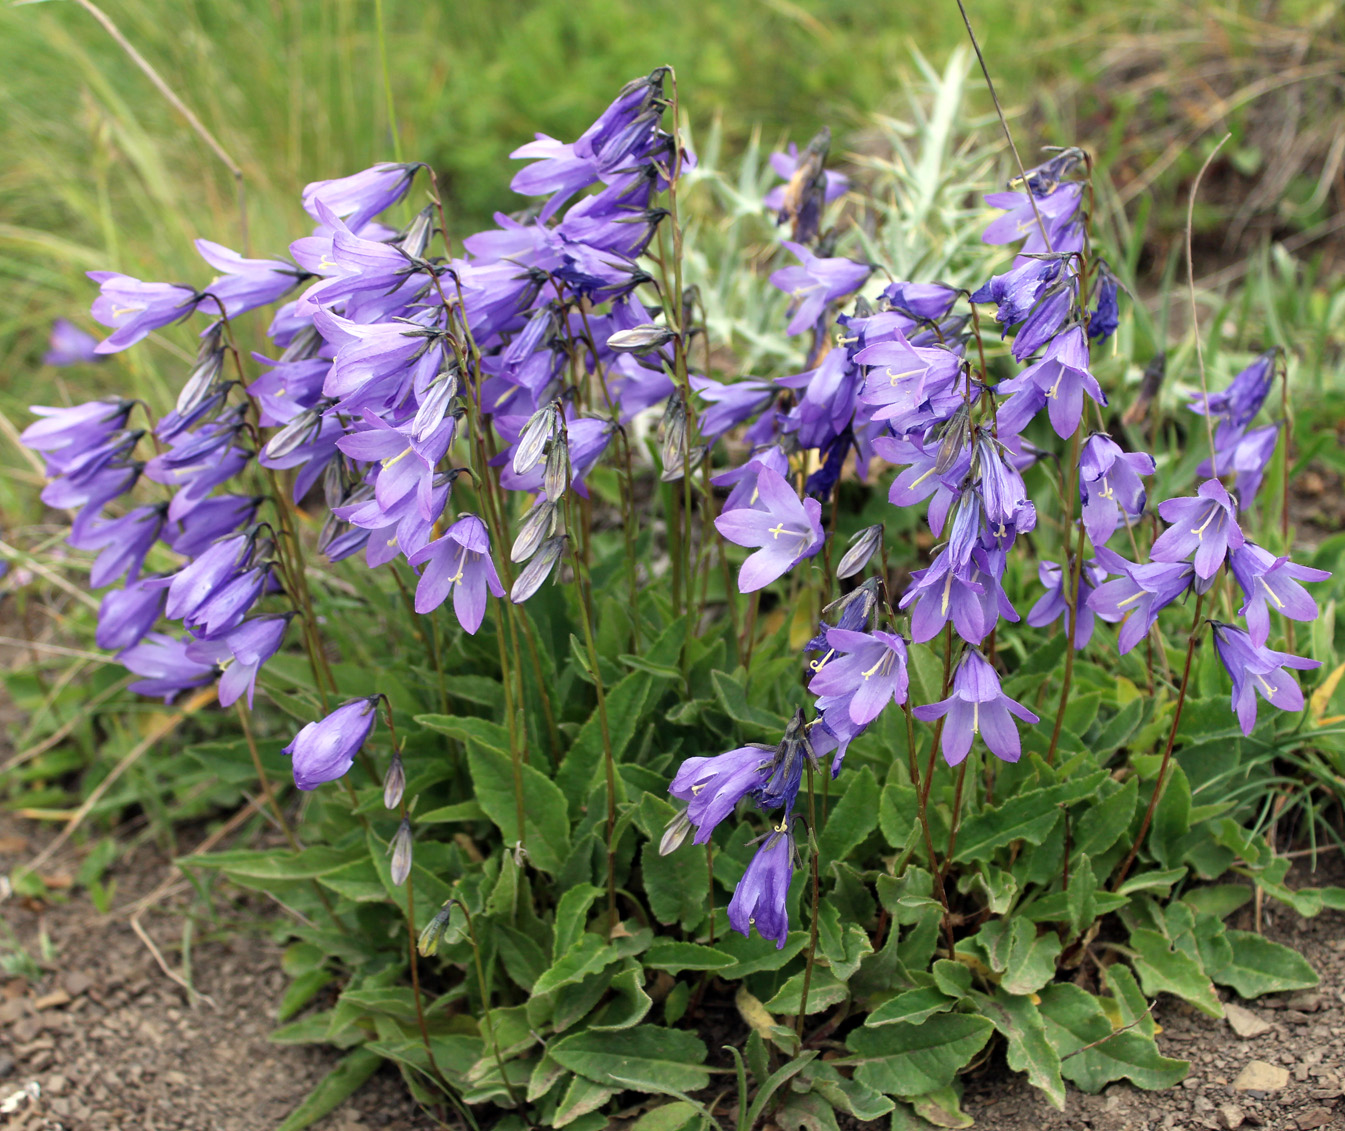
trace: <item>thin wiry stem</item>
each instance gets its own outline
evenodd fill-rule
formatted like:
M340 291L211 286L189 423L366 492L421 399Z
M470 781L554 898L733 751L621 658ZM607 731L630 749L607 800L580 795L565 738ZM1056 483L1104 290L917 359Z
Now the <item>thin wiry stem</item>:
M1193 334L1195 343L1201 390L1206 410L1204 415L1211 456L1211 470L1217 478L1218 470L1212 416L1209 410L1206 371L1199 325L1194 274L1192 237L1195 200L1203 177L1214 158L1222 147L1231 137L1231 133L1226 133L1206 158L1193 182L1188 199L1187 220L1185 235L1185 245L1187 260L1188 290Z

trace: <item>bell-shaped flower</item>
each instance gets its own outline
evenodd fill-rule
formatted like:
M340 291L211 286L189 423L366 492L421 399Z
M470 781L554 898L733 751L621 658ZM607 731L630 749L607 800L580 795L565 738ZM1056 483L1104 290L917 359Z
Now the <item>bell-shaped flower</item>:
M120 399L92 401L69 407L31 406L30 411L42 418L27 427L20 435L20 441L28 448L45 453L48 463L48 473L63 470L70 460L106 443L124 427L134 402Z
M337 708L322 720L306 724L282 752L291 755L295 784L299 789L310 790L325 782L336 780L349 770L357 753L375 724L378 696L353 700Z
M1258 695L1283 711L1300 711L1304 704L1302 692L1296 679L1284 669L1310 670L1321 666L1319 661L1295 656L1255 645L1246 631L1218 622L1211 622L1216 649L1233 683L1231 704L1244 734L1250 735L1256 723Z
M926 520L935 536L941 535L948 512L959 493L959 486L966 476L970 465L970 449L965 450L954 463L941 474L937 469L939 454L938 445L928 446L920 437L913 435L902 438L880 436L873 440L874 451L881 458L897 465L908 464L893 480L889 488L889 501L893 506L908 507L930 498Z
M409 188L420 163L396 163L384 162L346 177L309 183L302 192L302 203L305 211L316 220L322 219L316 205L320 202L338 216L343 217L351 230L357 233L373 218L402 199Z
M167 503L140 506L116 519L91 522L69 537L69 544L78 549L101 551L90 570L89 583L92 588L100 588L125 577L129 583L135 581L146 556L158 538L163 526Z
M1275 557L1257 544L1247 541L1231 554L1230 567L1245 596L1245 602L1239 613L1247 622L1249 636L1254 647L1262 647L1268 639L1270 623L1269 611L1272 606L1286 618L1309 623L1317 618L1319 611L1315 601L1299 581L1323 581L1330 578L1330 572L1294 563L1287 557Z
M762 509L744 507L722 513L714 522L721 536L738 545L759 548L745 560L739 572L738 587L744 593L756 591L785 574L799 562L820 550L824 537L820 521L821 505L816 499L800 499L781 475L767 467L762 467L757 477L757 492Z
M912 585L901 598L900 608L912 610L911 631L913 640L920 643L933 639L950 619L958 635L969 644L979 644L995 626L1001 616L1014 622L1019 619L1001 584L1004 553L978 547L973 550L968 565L958 567L947 548L939 553L928 568L912 573Z
M280 649L291 614L246 620L218 639L193 643L186 649L188 658L204 663L211 663L222 669L218 692L220 706L229 707L246 692L248 707L252 709L256 678L261 667Z
M1281 424L1275 423L1244 432L1230 426L1221 426L1216 434L1214 459L1205 459L1197 469L1197 475L1212 476L1217 465L1217 475L1235 474L1234 489L1240 508L1245 509L1250 506L1258 491L1275 450Z
M1028 386L1034 386L1045 395L1048 412L1052 425L1059 436L1066 439L1076 431L1083 411L1083 397L1085 393L1098 404L1106 406L1108 400L1089 370L1089 351L1086 333L1081 325L1076 325L1053 337L1041 360L1029 366L1015 378L1000 384L995 391L1003 393L1015 393Z
M1222 565L1228 552L1243 545L1245 538L1237 520L1237 506L1219 480L1209 479L1199 486L1196 497L1185 497L1166 500L1158 506L1159 515L1171 525L1154 542L1150 555L1152 562L1175 563L1192 557L1196 575L1202 579L1210 579Z
M425 565L417 587L415 602L416 611L423 615L438 607L452 592L455 616L468 633L475 634L484 619L487 591L497 597L503 597L504 592L491 557L489 536L484 522L474 514L464 514L438 539L425 545L410 556L411 565Z
M1235 429L1243 429L1257 414L1266 400L1275 376L1275 362L1279 354L1279 348L1273 348L1260 355L1248 366L1237 374L1224 390L1213 394L1194 393L1188 408L1198 414L1211 416Z
M119 653L116 658L128 670L142 678L132 683L128 689L138 694L163 698L166 703L182 691L209 683L216 677L216 670L213 664L203 664L191 659L187 654L191 641L179 640L157 632L149 632L139 642Z
M93 316L100 324L113 329L113 333L94 349L100 355L121 351L134 345L155 330L186 318L197 308L202 295L188 287L166 283L143 282L132 277L111 271L93 271L87 273L89 278L100 284L100 295L91 308Z
M784 947L788 932L788 917L786 903L793 870L794 845L787 816L764 839L738 884L728 906L728 918L732 928L748 938L753 926L763 938L775 940L778 949Z
M691 757L684 761L669 787L671 796L687 802L686 817L696 829L693 843L707 844L716 826L729 816L739 801L763 786L770 772L775 748L760 744L749 744L712 757Z
M246 258L223 246L204 239L196 239L195 245L202 258L222 274L203 289L202 305L207 312L218 307L210 298L223 305L223 315L231 319L256 308L277 301L300 282L305 273L291 263L281 260L257 259Z
M49 347L42 360L45 365L60 366L96 362L103 359L97 352L98 339L64 318L57 318L53 322L49 338Z
M1104 545L1115 530L1123 514L1134 520L1143 513L1147 497L1142 477L1152 475L1155 469L1153 458L1145 452L1127 453L1107 435L1096 432L1085 441L1080 458L1079 483L1083 500L1082 519L1090 540L1096 546Z
M1003 761L1016 762L1022 750L1019 735L1010 715L1032 725L1039 721L1034 713L1002 692L998 676L977 649L970 648L965 651L954 676L952 695L941 702L914 707L913 714L927 723L948 716L942 734L943 755L950 765L957 765L965 758L976 735L980 734L989 750Z
M787 333L793 335L813 327L821 319L828 304L857 290L867 278L871 269L867 264L856 263L843 257L821 258L794 241L782 241L782 245L799 259L802 265L781 268L770 276L771 284L790 295L797 305L787 328Z
M889 703L901 704L906 701L909 683L906 642L900 635L879 631L867 633L831 628L826 633L827 644L836 654L818 666L807 688L818 698L817 709L824 713L842 704L853 725L864 726L873 721Z
M144 578L121 589L113 589L104 594L98 612L95 640L99 647L109 650L127 649L140 642L151 629L161 613L164 599L163 589L145 584L153 578Z
M1187 562L1134 565L1101 545L1096 549L1096 560L1114 579L1098 585L1087 599L1087 606L1103 619L1113 623L1123 621L1118 637L1118 651L1124 655L1149 633L1161 610L1191 589L1196 579L1193 566Z
M1044 627L1063 617L1068 624L1068 599L1065 591L1070 579L1060 565L1051 561L1042 561L1038 568L1039 580L1047 591L1036 603L1026 616L1026 623L1034 627ZM1087 561L1081 568L1075 620L1074 648L1081 650L1087 645L1093 633L1095 616L1100 615L1104 620L1117 621L1124 615L1111 612L1097 614L1087 601L1095 589L1105 582L1108 573L1094 561Z

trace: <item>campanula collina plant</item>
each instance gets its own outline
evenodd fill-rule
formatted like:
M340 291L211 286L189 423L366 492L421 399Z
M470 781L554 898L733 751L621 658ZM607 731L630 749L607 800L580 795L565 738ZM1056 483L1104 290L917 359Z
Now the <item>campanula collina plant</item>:
M1285 351L1262 351L1221 390L1198 389L1172 421L1194 453L1141 449L1117 404L1130 401L1126 290L1103 251L1091 158L1065 147L978 202L947 187L946 209L980 215L981 239L951 246L938 277L898 278L857 220L864 209L900 225L885 184L829 170L830 135L770 157L782 181L727 220L709 201L736 188L696 156L679 128L675 77L664 66L628 84L575 141L539 136L515 151L526 210L459 239L428 165L393 161L304 189L308 227L281 257L254 259L202 238L199 283L154 283L93 271L101 342L61 325L50 360L81 365L199 328L177 402L160 413L129 397L40 409L22 439L46 461L45 504L64 511L102 597L95 638L135 676L130 690L166 700L208 687L238 715L242 749L287 845L198 855L187 862L269 891L296 913L283 1038L350 1047L348 1077L396 1061L415 1097L464 1125L602 1128L615 1113L660 1108L658 1127L723 1126L709 1060L736 1076L739 1129L771 1114L813 1127L900 1114L956 1125L960 1074L994 1047L1059 1105L1066 1084L1171 1086L1186 1067L1158 1052L1148 999L1166 991L1219 1015L1215 982L1245 996L1311 985L1316 976L1295 953L1225 922L1256 889L1307 914L1345 893L1290 890L1256 804L1294 765L1303 799L1322 789L1308 756L1339 757L1296 677L1335 657L1329 633L1301 655L1290 622L1320 623L1312 586L1332 575L1295 557L1286 507L1288 416L1257 426L1275 382L1289 383ZM730 264L770 337L774 371L744 374L709 328L726 320L703 240L712 223L751 225L771 267ZM701 1041L716 1008L736 1020L725 1060ZM269 779L284 766L306 803ZM1200 886L1232 871L1246 885Z

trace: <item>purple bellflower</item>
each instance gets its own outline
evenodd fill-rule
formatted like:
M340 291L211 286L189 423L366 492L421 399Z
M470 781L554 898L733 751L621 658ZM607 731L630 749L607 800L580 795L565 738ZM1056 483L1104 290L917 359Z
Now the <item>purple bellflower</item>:
M1149 633L1161 610L1191 589L1195 580L1194 567L1187 562L1135 565L1102 546L1095 548L1097 562L1110 574L1118 576L1097 586L1088 597L1086 606L1105 620L1113 623L1123 621L1118 637L1118 652L1124 655Z
M425 545L410 556L411 565L426 565L416 590L415 610L422 615L438 607L452 591L455 615L466 632L474 635L480 627L485 614L487 589L496 597L503 597L504 592L490 554L490 540L484 522L474 514L464 514L438 539Z
M1248 541L1232 552L1229 567L1247 599L1238 613L1246 619L1251 644L1258 648L1264 646L1268 638L1270 625L1269 610L1271 606L1289 619L1306 622L1315 620L1319 612L1316 602L1299 581L1325 581L1331 576L1329 572L1297 564L1284 557L1277 558L1255 543Z
M97 352L98 339L64 318L56 318L53 323L49 340L49 348L43 357L43 364L55 366L66 366L75 364L96 362L103 359Z
M384 162L362 171L342 178L313 182L305 187L302 197L304 210L316 220L321 220L316 203L321 202L336 215L345 218L348 228L357 233L373 218L402 199L421 165L416 163L401 164Z
M1096 546L1101 546L1110 538L1124 514L1132 520L1140 517L1144 509L1147 496L1141 477L1154 474L1155 466L1152 457L1146 453L1127 453L1107 435L1096 432L1085 441L1080 458L1080 490L1083 497L1082 518L1090 540Z
M322 720L306 724L282 752L292 756L294 780L297 787L304 790L312 790L322 783L339 779L349 770L357 753L375 724L377 696L353 700L337 708Z
M813 555L822 547L824 537L820 521L821 503L814 499L800 499L780 474L763 465L758 473L756 489L762 509L743 507L722 513L715 521L716 528L726 539L740 546L759 548L748 557L739 571L738 588L744 593L756 591L780 577L804 559Z
M827 304L857 290L868 277L871 269L867 264L859 264L843 257L824 258L815 255L802 245L792 241L782 241L782 245L799 259L802 265L785 267L774 272L770 278L772 285L790 295L798 303L787 328L787 333L793 335L814 327L823 316Z
M1068 439L1077 429L1082 413L1084 392L1097 403L1105 406L1109 401L1088 369L1089 352L1086 334L1082 326L1076 325L1053 338L1041 360L1029 366L1018 376L999 385L997 391L1003 393L1016 393L1028 386L1034 386L1045 395L1048 412L1053 427L1060 437Z
M794 844L787 815L764 839L739 882L728 907L728 916L731 927L748 938L753 926L763 938L775 940L777 948L784 948L788 930L788 920L786 902L793 869Z
M825 715L838 710L843 712L855 726L865 726L874 720L889 703L903 704L907 699L909 683L906 641L899 635L881 631L866 633L831 627L826 633L827 644L837 655L818 664L808 690L819 697L816 707Z
M1159 515L1171 525L1154 542L1150 554L1152 562L1179 563L1193 556L1196 575L1205 581L1211 578L1224 562L1227 553L1242 546L1245 539L1237 520L1237 506L1219 480L1208 479L1197 490L1197 496L1169 499L1158 506Z
M1267 397L1274 378L1275 362L1279 353L1279 349L1271 349L1257 357L1250 365L1235 376L1226 389L1206 396L1202 393L1192 394L1190 410L1200 415L1209 415L1234 429L1243 429L1256 416Z
M1278 422L1245 432L1222 424L1215 438L1215 459L1205 459L1197 470L1197 475L1212 476L1217 462L1218 475L1236 474L1234 489L1240 505L1244 509L1250 505L1258 491L1277 444L1280 426Z
M290 263L280 260L248 259L223 246L204 239L197 239L194 244L204 260L222 274L204 289L203 308L208 311L216 305L210 301L211 296L223 305L223 314L231 319L253 309L275 302L297 285L305 273Z
M980 734L989 750L1003 761L1017 762L1021 752L1020 736L1010 716L1030 724L1038 722L1038 716L1021 704L1003 694L997 674L976 648L970 648L965 651L954 677L952 695L943 701L914 708L913 714L927 723L948 716L941 738L944 757L950 765L957 765L966 757L976 734Z
M687 802L686 817L697 830L693 842L699 844L707 843L716 826L731 814L738 802L764 785L770 772L775 750L763 744L750 744L712 757L692 757L684 761L669 787L672 796Z
M774 152L770 154L769 161L775 173L787 182L791 181L799 165L798 144L791 142L785 152ZM824 170L824 203L829 204L844 195L849 186L849 180L844 174L830 170ZM763 199L763 206L777 213L785 206L787 183L773 187Z
M117 659L128 670L142 678L132 683L128 688L133 692L170 701L181 691L209 683L216 677L214 664L197 662L186 654L191 642L177 639L155 632L149 632L139 642L119 653Z
M90 571L89 582L92 588L100 588L124 577L130 582L135 581L146 556L158 538L163 526L167 503L160 503L136 508L120 518L99 522L95 520L80 530L73 532L66 541L77 550L101 550Z
M1254 645L1247 632L1221 622L1211 622L1217 651L1233 683L1231 703L1244 734L1250 735L1256 723L1258 695L1282 710L1297 712L1303 708L1304 699L1297 681L1284 668L1307 670L1320 667L1320 662Z
M100 648L112 651L130 648L141 641L151 629L161 613L164 597L163 589L145 584L153 578L143 578L120 589L113 589L104 594L99 608L95 641Z
M31 406L30 411L42 418L25 428L19 439L26 447L43 453L47 457L49 475L64 470L72 463L108 441L125 426L134 401L117 399L92 401L69 407Z
M200 293L188 287L166 283L147 283L119 273L108 271L87 272L89 278L100 284L101 293L92 306L93 317L101 324L113 328L113 333L94 349L100 355L121 351L137 343L153 331L187 317L195 310L201 298Z
M1047 591L1027 614L1026 621L1032 627L1044 627L1061 618L1068 624L1068 604L1065 588L1069 580L1061 566L1052 561L1043 561L1038 566L1039 580ZM1083 563L1079 580L1078 605L1075 621L1074 647L1081 651L1090 640L1093 632L1095 615L1100 615L1104 620L1117 621L1125 614L1098 613L1088 604L1088 597L1106 580L1107 574L1094 560Z
M227 708L246 693L249 710L253 705L256 678L260 669L280 648L291 614L279 616L247 619L219 639L188 645L186 653L189 659L217 665L222 671L218 691L220 705Z

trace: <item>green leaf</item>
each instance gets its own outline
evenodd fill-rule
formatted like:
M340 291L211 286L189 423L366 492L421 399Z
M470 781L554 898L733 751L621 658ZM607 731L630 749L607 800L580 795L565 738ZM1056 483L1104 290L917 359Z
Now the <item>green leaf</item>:
M687 1101L675 1101L660 1106L647 1112L629 1126L629 1131L681 1131L694 1119L700 1118L697 1106Z
M275 1131L302 1131L340 1106L376 1071L383 1061L382 1056L366 1048L359 1048L349 1053L320 1081L303 1101L282 1121Z
M474 743L508 759L510 750L508 731L506 727L492 721L474 716L459 716L435 714L415 715L415 722L424 727L450 736L464 743Z
M1081 935L1093 922L1097 916L1097 897L1100 893L1089 855L1085 853L1080 855L1074 874L1070 879L1070 887L1066 893L1068 915L1067 924L1071 938Z
M976 998L982 1013L990 1019L1007 1042L1006 1057L1011 1068L1028 1074L1029 1081L1043 1092L1057 1109L1063 1110L1065 1105L1065 1091L1059 1055L1047 1037L1044 1020L1032 997L1009 994L1000 986L992 997L977 994Z
M1160 890L1166 894L1172 887L1186 876L1188 870L1181 866L1161 871L1140 873L1127 879L1120 887L1119 895L1131 895L1141 891Z
M721 970L736 963L736 959L725 951L696 943L666 940L662 940L654 943L642 958L646 967L674 973L685 970Z
M833 1107L822 1096L813 1093L789 1094L773 1116L773 1121L785 1131L839 1131Z
M1196 958L1178 949L1158 932L1142 928L1131 932L1130 944L1136 952L1132 962L1146 994L1153 996L1161 992L1168 992L1182 998L1209 1016L1219 1018L1223 1016L1223 1009L1212 982Z
M996 850L1019 839L1033 845L1041 845L1062 816L1058 806L1081 800L1095 793L1108 776L1104 770L1060 784L1019 794L1000 805L987 807L964 822L959 836L957 860L963 862L990 859Z
M960 1109L960 1093L949 1087L935 1090L920 1096L911 1098L910 1102L916 1114L928 1123L937 1127L950 1128L967 1128L973 1126L974 1120Z
M548 963L547 957L536 941L529 936L507 924L496 922L492 927L494 939L506 972L512 980L525 990L531 991L542 974L546 971Z
M810 982L807 1009L807 1013L815 1013L831 1007L847 999L849 992L844 982L837 979L827 968L816 965ZM806 972L800 971L790 977L772 999L766 1003L766 1008L772 1012L786 1014L797 1014L800 1010L802 987Z
M879 815L873 800L879 788L870 769L864 765L849 785L845 793L827 815L819 840L819 850L823 865L833 860L843 860L877 827Z
M592 905L602 894L602 890L592 885L584 884L567 889L560 897L556 909L552 958L555 962L576 943L584 932L587 922L587 914Z
M538 997L566 985L578 982L599 971L618 959L617 951L594 934L583 934L564 956L560 959L539 978L532 990L533 997Z
M265 881L272 882L305 881L335 872L352 862L365 857L365 846L361 842L353 847L338 849L317 846L307 848L298 853L232 850L183 857L178 862L184 866L216 868L237 881Z
M1147 848L1162 868L1173 868L1181 863L1183 839L1191 829L1191 791L1186 775L1180 764L1174 760L1163 792L1155 808L1147 843Z
M831 1064L820 1061L812 1061L804 1075L811 1081L812 1090L824 1098L838 1111L843 1111L853 1116L862 1123L875 1121L892 1112L895 1106L892 1101L878 1092L844 1076Z
M618 1030L627 1029L641 1022L652 1008L652 1001L644 988L644 972L638 964L632 962L630 966L616 975L612 980L608 991L614 996L589 1023L590 1030Z
M1121 785L1105 785L1096 804L1089 806L1081 815L1075 828L1074 851L1088 854L1095 859L1112 847L1128 829L1133 818L1138 799L1138 780L1131 777Z
M807 1051L783 1065L762 1082L745 1115L744 1124L747 1128L755 1127L759 1118L772 1098L782 1085L795 1076L817 1057L817 1051Z
M1005 974L1000 986L1009 994L1030 994L1047 985L1055 975L1056 960L1062 948L1060 937L1051 931L1038 935L1035 925L1016 918L1009 935L1009 942L1005 964Z
M934 1015L952 1010L957 1003L956 999L948 996L936 986L928 986L906 991L878 1006L865 1020L867 1026L880 1026L902 1022L917 1025Z
M553 875L559 871L570 851L568 812L565 797L556 784L530 765L518 765L522 785L525 828L522 838L530 861L539 869ZM467 742L467 759L477 800L499 829L506 844L511 846L520 839L517 819L514 768L509 754L475 740Z
M740 981L750 974L780 969L801 952L808 941L809 935L803 931L789 932L784 948L777 948L775 943L755 933L748 939L735 932L730 933L716 941L714 949L727 953L735 959L735 965L720 971L720 977L727 981Z
M1128 1079L1141 1088L1158 1089L1170 1087L1183 1079L1189 1069L1189 1062L1162 1057L1152 1039L1133 1029L1116 1032L1098 1000L1079 987L1069 983L1056 983L1042 991L1039 1011L1044 1021L1047 1038L1060 1057L1063 1076L1087 1092L1095 1093L1114 1080Z
M872 944L867 931L857 923L841 921L839 909L829 899L819 907L819 954L824 959L832 974L841 981L846 981L854 974L863 958L872 951Z
M720 707L730 719L740 726L744 740L777 743L789 720L772 712L752 706L748 700L745 688L731 674L716 670L711 672L711 681Z
M967 995L971 987L972 977L972 969L963 963L947 959L939 959L933 963L932 973L937 989L955 1000Z
M866 1061L856 1068L855 1078L870 1088L893 1096L914 1096L947 1086L955 1076L984 1046L993 1031L993 1024L984 1017L951 1013L931 1016L920 1024L898 1023L878 1028L860 1028L850 1034L847 1046Z
M1145 699L1134 699L1121 708L1117 713L1103 723L1101 729L1090 744L1096 756L1100 759L1109 756L1126 743L1142 723L1145 709Z
M901 849L905 846L918 822L918 796L914 786L889 782L883 788L879 799L878 814L879 826L890 847Z
M1222 884L1196 888L1183 894L1182 901L1198 912L1212 915L1222 920L1239 909L1251 900L1253 893L1251 888L1238 884Z
M415 819L417 825L444 823L467 822L487 819L487 814L476 800L472 799L421 812L416 812Z
M1269 993L1311 988L1319 984L1319 978L1305 958L1289 948L1251 932L1230 929L1225 933L1233 953L1229 964L1211 972L1214 980L1233 989L1241 998L1250 999Z
M585 1115L598 1109L608 1102L620 1089L607 1087L586 1077L576 1075L572 1078L556 1109L550 1124L556 1128L564 1127Z
M697 1037L685 1031L642 1025L616 1032L580 1031L553 1041L549 1047L549 1054L568 1069L595 1081L615 1081L622 1086L661 1091L672 1089L683 1092L694 1091L709 1085L709 1074L703 1067L707 1057L706 1047Z

